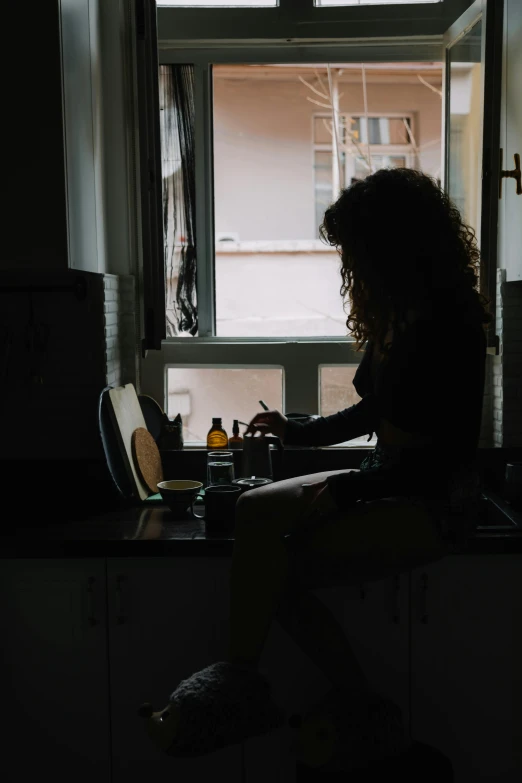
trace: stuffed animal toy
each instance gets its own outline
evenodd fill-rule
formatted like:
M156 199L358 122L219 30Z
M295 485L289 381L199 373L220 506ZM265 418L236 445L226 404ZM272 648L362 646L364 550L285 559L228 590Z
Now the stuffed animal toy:
M284 725L286 721L284 713L270 698L270 686L264 676L250 668L224 662L214 664L182 681L171 695L167 707L155 713L150 703L143 704L137 712L146 722L146 728L150 737L159 749L170 755L179 757L203 755L254 736L265 734Z

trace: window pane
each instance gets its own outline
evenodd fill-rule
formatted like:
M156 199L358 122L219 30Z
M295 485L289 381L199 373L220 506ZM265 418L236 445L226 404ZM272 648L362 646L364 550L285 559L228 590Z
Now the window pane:
M367 122L365 117L360 117L356 116L351 118L350 126L352 134L360 143L368 143L368 135L370 144L378 144L382 145L397 144L410 144L411 140L408 128L411 130L411 123L409 118L369 117Z
M314 162L315 186L316 223L318 227L321 223L326 209L332 203L333 197L332 166L332 152L316 151Z
M320 367L320 416L328 416L358 403L361 399L353 386L353 379L357 369L357 365ZM349 445L375 445L377 439L375 433L368 443L368 435L348 441Z
M319 144L332 144L332 121L331 117L316 116L314 119L314 143Z
M479 21L459 42L450 49L450 95L448 165L446 188L451 198L461 213L465 222L472 226L478 239L480 235L482 130L481 41L483 24Z
M283 409L283 368L258 368L254 367L242 368L171 368L167 370L168 399L166 408L169 418L174 418L179 412L183 422L183 437L186 442L206 442L207 434L212 424L212 418L221 417L224 428L230 438L234 418L248 423L255 414L261 411L259 400L263 399L270 408ZM240 426L241 434L245 428Z
M156 0L157 6L172 7L204 7L208 8L237 7L278 7L278 0Z
M406 160L404 156L378 155L371 154L371 160L372 170L376 171L383 168L404 168L406 165ZM369 173L368 163L366 159L360 158L355 158L355 179L364 179Z
M405 4L411 4L432 3L441 2L444 0L314 0L315 7L324 6L343 6L366 5L382 5Z
M318 238L325 211L344 188L378 168L412 166L440 178L442 63L368 63L364 69L370 123L362 116L363 70L360 63L312 64L217 65L213 67L214 137L216 336L263 337L347 336L346 315L340 295L339 254ZM335 156L334 117L323 106L339 105L336 116L338 148ZM416 117L410 138L402 121L407 112ZM369 160L367 145L369 137L372 147ZM390 147L401 144L394 155Z

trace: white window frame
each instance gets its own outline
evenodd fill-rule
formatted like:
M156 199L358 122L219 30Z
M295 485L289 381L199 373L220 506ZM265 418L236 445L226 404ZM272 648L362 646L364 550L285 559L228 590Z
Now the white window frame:
M314 40L309 38L272 42L268 40L186 40L181 37L173 38L171 31L183 29L172 24L175 19L187 22L185 30L197 19L201 30L203 9L158 9L159 63L193 63L195 76L195 101L197 118L195 133L196 196L196 237L198 249L198 278L197 291L199 338L168 338L162 342L162 351L150 351L141 361L142 390L159 400L167 401L167 371L169 367L278 366L283 368L283 411L320 414L320 366L358 365L365 352L356 352L353 338L325 337L283 338L221 338L215 336L214 225L213 221L212 64L231 64L318 63L443 61L443 38L439 30L432 35L412 35L408 38ZM257 11L271 15L272 23L277 19L274 14L284 12L286 20L301 24L304 15L297 11L298 0L282 0L279 9L243 9L240 18L233 9L223 9L223 18L229 21L229 29L238 28ZM354 19L354 13L371 17L375 6L317 9L312 11L324 13L324 18L334 13L338 22L340 16L347 21ZM448 13L449 1L435 5L400 6L402 17L408 12L423 17L427 8L438 8ZM392 6L382 6L378 15L390 16ZM408 116L409 112L401 112L396 116ZM398 144L390 152L399 153ZM169 10L169 25L164 24Z

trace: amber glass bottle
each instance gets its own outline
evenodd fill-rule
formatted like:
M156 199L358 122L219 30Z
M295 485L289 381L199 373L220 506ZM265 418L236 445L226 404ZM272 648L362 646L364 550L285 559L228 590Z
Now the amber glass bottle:
M240 430L239 429L239 425L238 420L233 420L233 436L229 440L228 444L230 449L243 449L243 438L239 434Z
M213 450L226 449L228 446L228 436L222 425L222 418L212 418L212 426L207 435L207 449Z

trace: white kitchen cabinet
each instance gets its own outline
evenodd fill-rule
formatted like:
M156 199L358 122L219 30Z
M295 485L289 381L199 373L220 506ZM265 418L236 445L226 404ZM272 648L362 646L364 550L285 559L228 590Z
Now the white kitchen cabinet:
M409 671L408 645L409 641L408 572L397 577L350 587L318 590L316 592L340 622L369 681L376 691L394 700L401 707L407 728L409 717L408 675ZM281 627L274 621L261 661L261 669L271 682L275 699L286 711L288 716L309 706L330 690L331 684ZM287 726L265 737L250 738L245 744L245 759L248 783L291 783L295 778L295 756L292 751L293 730Z
M482 556L449 556L438 562L412 572L412 624L411 633L412 735L414 739L433 745L447 755L454 764L455 783L475 783L479 780L518 783L522 776L522 595L521 589L522 559L520 555L486 555Z
M60 783L109 783L109 718L106 634L106 599L105 560L100 558L63 560L27 559L2 560L0 571L0 613L3 630L0 676L3 709L2 760L8 779L27 781L45 779Z
M204 756L185 759L172 758L156 749L145 732L144 721L136 713L142 702L150 702L155 710L163 708L181 680L216 662L225 660L228 652L229 596L228 575L231 559L218 557L159 557L155 558L108 558L108 630L111 673L110 680L112 755L112 783L141 783L145 780L174 780L178 783L204 783L217 778L237 783L241 780L241 745L237 744Z

